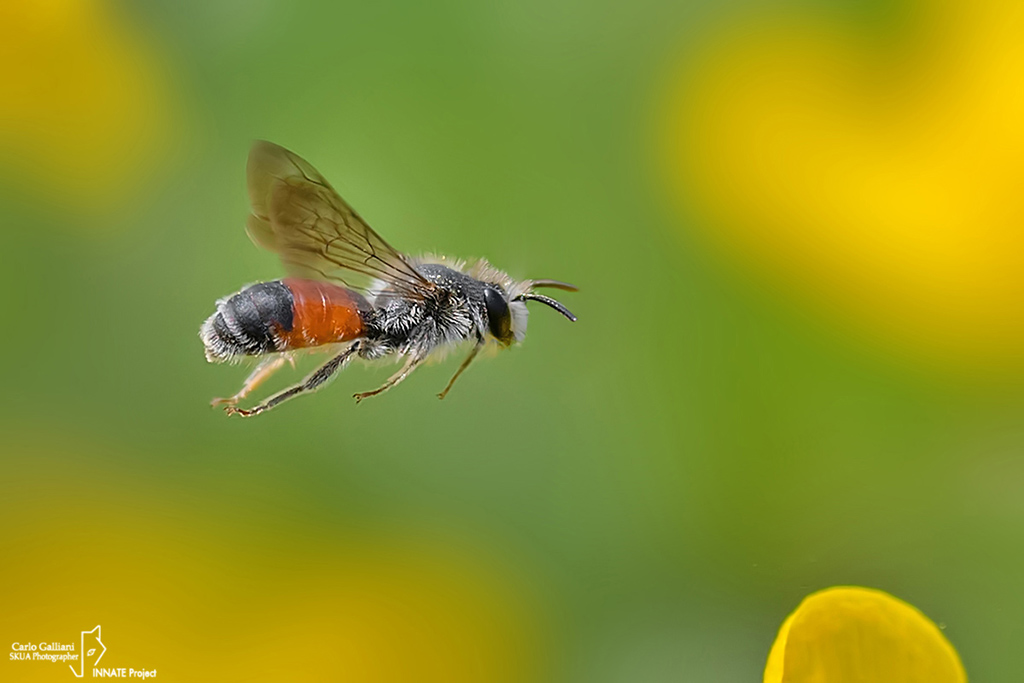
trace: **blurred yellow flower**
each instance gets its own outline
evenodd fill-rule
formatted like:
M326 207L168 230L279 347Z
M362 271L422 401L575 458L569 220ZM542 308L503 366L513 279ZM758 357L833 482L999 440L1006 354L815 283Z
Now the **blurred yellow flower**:
M1024 190L1024 79L1023 3L1012 0L982 0L970 3L920 1L909 3L899 26L890 32L805 16L764 17L711 39L674 82L667 106L668 164L675 191L718 247L759 277L784 284L790 294L810 302L848 331L929 366L972 373L1024 369Z
M166 84L150 46L103 0L9 0L0 4L0 81L3 91L0 100L0 183L43 199L43 206L89 211L104 210L125 198L160 149L168 126Z
M967 679L957 653L933 622L912 606L882 591L857 587L834 587L809 595L783 624L769 655L763 683L965 683Z
M18 562L0 562L0 603L4 604L3 622L19 633L58 640L102 623L108 666L149 666L177 681L311 681L502 683L537 680L544 669L544 618L536 600L523 581L476 546L455 541L444 529L409 524L402 530L378 527L368 534L346 533L343 524L325 524L288 506L287 513L266 504L257 486L225 506L201 499L114 463L138 462L144 453L120 452L76 438L66 442L44 437L56 429L42 424L32 433L0 422L5 437L4 476L0 478L0 549ZM18 680L55 681L54 666L21 667Z

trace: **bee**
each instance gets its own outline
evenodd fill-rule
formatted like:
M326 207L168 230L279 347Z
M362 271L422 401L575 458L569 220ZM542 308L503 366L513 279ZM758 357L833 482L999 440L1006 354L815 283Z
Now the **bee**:
M533 301L549 306L573 322L577 318L557 300L534 291L544 287L577 292L575 286L555 280L515 280L483 259L471 264L438 256L408 257L382 240L309 162L276 144L260 140L252 146L246 168L251 209L246 231L257 245L279 254L289 277L250 285L216 302L216 310L199 329L207 360L218 364L256 357L258 364L235 396L215 399L211 405L224 407L228 414L254 417L295 397L321 388L355 357L370 361L396 356L404 360L400 369L376 390L354 394L355 402L380 394L400 383L425 361L463 344L471 344L470 351L437 398L443 399L484 347L507 348L524 340L528 317L526 302ZM319 348L333 351L332 357L299 383L247 409L236 405L300 351Z

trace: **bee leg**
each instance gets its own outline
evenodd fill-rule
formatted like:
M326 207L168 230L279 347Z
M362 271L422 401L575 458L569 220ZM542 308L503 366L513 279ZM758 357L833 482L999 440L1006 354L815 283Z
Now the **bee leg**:
M483 342L478 342L472 349L469 354L459 367L456 372L449 381L444 390L436 395L440 399L444 399L458 378L463 372L472 362L479 352L483 345Z
M215 398L210 404L215 407L222 405L234 405L254 390L275 372L283 366L288 359L286 356L278 355L267 359L260 363L253 371L246 380L243 386L236 394L229 398Z
M367 392L359 393L353 395L357 403L368 397L374 396L384 392L403 381L422 361L423 357L414 356L410 356L401 370L388 379L382 386L375 390Z
M302 393L314 391L326 382L343 367L359 347L358 341L344 351L321 366L307 377L302 383L282 391L268 399L264 402L249 409L242 409L230 405L225 408L228 414L236 414L246 417L252 416L270 409Z

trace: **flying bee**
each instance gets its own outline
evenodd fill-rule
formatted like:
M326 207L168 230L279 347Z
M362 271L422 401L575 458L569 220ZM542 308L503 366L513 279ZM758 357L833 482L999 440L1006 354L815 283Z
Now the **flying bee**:
M209 362L234 362L252 356L260 361L239 391L230 398L213 400L213 406L223 405L228 413L251 417L322 386L356 356L370 361L397 355L405 360L400 369L377 389L353 395L357 402L384 392L407 378L422 362L465 342L472 344L468 354L438 397L442 399L484 347L506 348L524 339L528 319L527 300L546 304L573 322L577 318L561 303L534 290L545 287L577 292L574 286L555 280L514 280L482 259L471 265L437 256L409 257L390 246L346 203L315 168L297 155L273 143L258 140L251 149L246 171L251 210L246 231L256 244L279 254L290 276L285 279L254 284L216 302L216 312L201 326L200 335ZM301 350L318 348L335 350L333 357L297 384L248 409L236 405Z

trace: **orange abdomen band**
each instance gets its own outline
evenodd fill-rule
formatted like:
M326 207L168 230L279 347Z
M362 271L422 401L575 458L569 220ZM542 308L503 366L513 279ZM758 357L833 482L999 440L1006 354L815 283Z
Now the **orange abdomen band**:
M369 310L369 305L361 295L349 289L321 281L288 278L281 281L291 291L293 298L293 325L290 331L279 331L278 336L288 349L298 349L352 340L364 334L363 312Z

